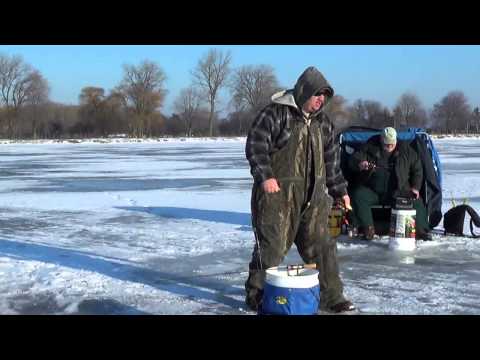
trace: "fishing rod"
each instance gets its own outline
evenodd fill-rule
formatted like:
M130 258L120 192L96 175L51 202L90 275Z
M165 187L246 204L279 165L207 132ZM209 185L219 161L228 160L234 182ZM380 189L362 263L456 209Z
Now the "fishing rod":
M281 265L275 268L282 270L286 270L289 276L295 275L299 275L302 270L309 269L316 270L318 265L314 264L289 264L287 265ZM205 278L218 276L235 275L249 274L249 271L228 271L230 272L215 273L211 274L197 275L191 276L191 278Z

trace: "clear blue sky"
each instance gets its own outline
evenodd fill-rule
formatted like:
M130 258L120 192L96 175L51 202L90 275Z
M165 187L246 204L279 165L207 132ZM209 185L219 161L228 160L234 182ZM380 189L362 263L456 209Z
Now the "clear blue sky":
M40 71L51 86L50 100L67 104L77 104L80 91L84 86L97 86L109 91L121 81L123 64L137 64L146 59L156 62L167 74L166 86L168 93L163 111L169 115L172 111L172 104L181 89L190 85L192 71L201 57L211 48L232 51L233 67L250 64L254 65L267 64L273 66L280 83L286 88L292 86L301 72L308 66L314 65L322 71L337 93L345 97L349 104L360 98L379 101L386 106L392 107L403 92L412 91L418 95L427 109L452 90L463 90L472 106L480 106L480 46L462 46L348 45L329 46L319 45L277 45L273 46L257 45L150 45L124 45L120 46L92 45L36 45L6 46L0 45L0 53L10 55L21 55L25 61ZM227 98L224 93L224 107Z

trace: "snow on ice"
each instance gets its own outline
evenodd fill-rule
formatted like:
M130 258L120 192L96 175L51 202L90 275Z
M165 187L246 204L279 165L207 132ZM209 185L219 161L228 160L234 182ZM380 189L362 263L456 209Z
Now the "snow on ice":
M244 154L245 139L159 139L136 141L120 139L20 142L1 141L0 194L0 314L245 314L243 287L254 242L250 221L250 200L251 178ZM388 237L368 242L341 237L338 242L340 266L347 296L367 314L480 314L480 239L438 236L431 242L419 242L417 251L402 253L388 250ZM444 212L451 207L451 199L461 202L466 198L475 209L480 209L480 140L475 138L463 139L434 139L443 164ZM300 259L293 247L285 263L300 263Z

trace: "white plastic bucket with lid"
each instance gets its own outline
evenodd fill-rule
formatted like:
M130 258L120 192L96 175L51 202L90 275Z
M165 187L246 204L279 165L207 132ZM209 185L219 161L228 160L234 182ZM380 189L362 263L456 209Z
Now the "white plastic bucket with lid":
M318 312L320 293L318 274L318 270L306 268L290 269L286 266L278 266L266 270L266 278L261 309L260 314L283 315L312 315Z
M415 250L416 246L416 210L413 209L409 210L401 210L393 209L391 213L391 219L389 235L390 235L389 246L390 249L408 251Z
M266 270L266 282L274 286L288 288L309 288L318 285L318 271L314 269L302 268L296 269L294 268L290 269L286 266L281 266L270 268Z

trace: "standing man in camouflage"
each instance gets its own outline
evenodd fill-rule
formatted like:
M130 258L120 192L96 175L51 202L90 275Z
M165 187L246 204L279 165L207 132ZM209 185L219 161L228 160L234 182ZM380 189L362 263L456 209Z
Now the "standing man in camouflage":
M334 125L322 110L327 102L334 95L334 91L321 73L314 67L308 67L299 78L294 88L272 95L272 103L264 108L255 119L249 132L246 144L246 154L254 181L252 192L252 224L257 240L249 267L249 276L246 282L246 303L252 310L257 311L261 305L266 269L280 264L294 242L304 262L317 265L321 295L320 302L320 309L337 313L354 310L354 305L343 296L343 286L338 270L336 240L330 237L327 226L329 213L334 199L342 199L346 206L350 207L350 200L346 192L347 184L340 170L339 146L335 139Z

